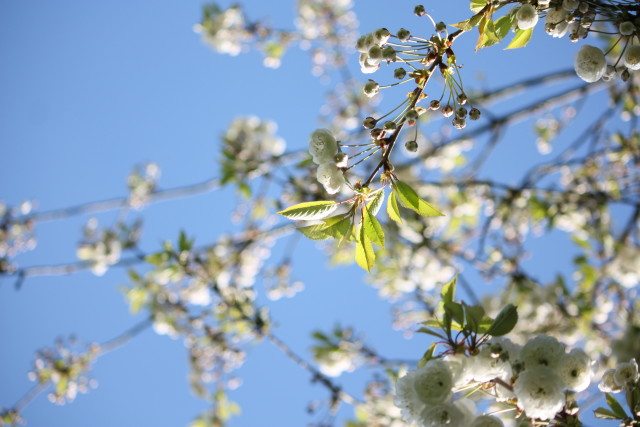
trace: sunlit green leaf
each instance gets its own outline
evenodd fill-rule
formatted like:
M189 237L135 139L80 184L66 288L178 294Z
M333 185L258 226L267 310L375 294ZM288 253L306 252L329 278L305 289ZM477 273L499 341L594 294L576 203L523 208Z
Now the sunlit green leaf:
M487 1L485 0L471 0L470 5L470 10L475 13L477 13L481 11L487 5Z
M384 190L380 190L375 193L375 194L372 199L368 202L367 207L368 210L376 217L383 203L385 194L384 195Z
M607 409L600 407L601 408L597 408L594 412L595 417L599 419L606 419L613 420L622 419L619 417L611 411Z
M356 244L356 256L355 256L357 264L368 272L370 272L375 264L375 254L372 245L371 241L368 237L364 230L364 227L361 227L358 233Z
M316 201L312 202L305 202L290 207L277 213L293 220L313 220L326 218L329 215L336 210L338 205L332 201Z
M457 278L456 274L450 281L446 283L442 286L441 294L443 302L453 302L455 297Z
M392 191L387 201L387 213L390 219L396 222L401 224L403 223L400 214L396 198L395 191Z
M365 208L363 215L363 225L362 225L367 236L371 241L373 243L381 247L384 247L384 241L385 239L384 232L381 225L377 219L369 210Z
M613 412L618 418L623 419L627 417L627 415L624 409L616 399L615 397L608 393L605 393L606 401L609 406Z
M532 36L533 32L533 28L524 30L520 29L517 30L515 35L509 44L505 49L511 49L520 48L526 46L529 42Z
M415 191L407 184L397 180L394 185L394 189L397 190L397 194L403 206L413 210L420 215L425 217L438 216L443 216L443 214L430 204L419 197Z

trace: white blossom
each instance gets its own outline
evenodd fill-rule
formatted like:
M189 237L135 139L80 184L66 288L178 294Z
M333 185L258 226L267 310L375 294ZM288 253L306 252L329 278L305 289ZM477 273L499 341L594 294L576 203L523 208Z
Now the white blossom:
M444 427L463 426L468 425L471 417L469 415L465 410L458 405L453 403L443 403L432 406L426 406L422 411L420 415L419 422L420 426L425 427Z
M559 410L561 410L565 402L565 397L562 380L550 369L542 366L536 366L521 373L515 382L514 390L518 400L517 404L519 408L524 410L529 417L544 419L552 419Z
M454 390L465 386L473 380L473 372L471 364L469 361L469 357L463 354L451 354L446 356L443 360L448 366L452 374L452 386Z
M606 58L603 52L599 48L589 45L584 45L576 54L574 63L575 71L580 78L587 82L594 82L600 79L604 74L607 68Z
M625 21L619 24L619 31L621 35L623 35L627 36L633 34L635 31L635 25L630 21Z
M517 24L519 28L524 30L532 28L537 24L538 20L538 15L536 10L531 4L525 4L520 7L516 13Z
M610 369L605 371L602 377L601 381L598 386L598 388L601 392L610 393L617 393L623 390L616 382L614 377L616 370L614 369Z
M327 192L330 194L335 194L339 192L343 185L345 181L344 176L342 172L337 166L334 162L328 162L319 165L317 172L317 178L318 182L322 184Z
M524 363L527 370L539 366L555 369L561 360L565 355L564 345L555 338L547 335L541 334L527 342L523 347L521 351L521 358Z
M581 349L573 349L569 354L562 358L558 368L558 372L567 389L577 392L585 390L590 384L593 373L591 367L591 361L588 355Z
M322 164L332 161L337 151L337 142L335 138L328 129L317 129L310 135L309 142L309 151L312 156L314 164Z
M430 360L425 366L409 372L404 376L399 378L396 383L396 392L394 403L402 409L403 417L407 422L413 422L419 418L425 406L437 405L448 401L452 395L453 378L450 370L446 363L440 360Z
M559 38L563 37L566 33L569 25L566 21L568 14L564 9L549 9L547 13L545 24L545 28L549 34L555 37Z
M640 69L640 46L637 45L628 47L625 53L623 58L624 64L629 70L635 71Z
M474 419L470 426L471 427L503 427L504 423L498 418L494 416L486 415L480 415Z
M640 378L638 370L638 366L635 359L632 359L628 362L623 363L619 363L613 375L614 380L617 385L625 389L627 389L638 381Z

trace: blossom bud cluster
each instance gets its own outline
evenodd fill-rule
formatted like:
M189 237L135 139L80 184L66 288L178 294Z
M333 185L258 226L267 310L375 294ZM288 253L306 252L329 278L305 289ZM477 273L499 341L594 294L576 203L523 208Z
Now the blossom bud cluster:
M640 379L640 376L637 363L635 359L632 359L628 362L619 363L615 369L610 369L604 372L600 383L598 387L602 392L611 393L616 393L634 388Z
M8 206L4 202L0 201L0 272L6 271L5 269L10 267L3 264L3 258L8 257L12 257L22 252L34 249L36 245L36 239L33 234L34 226L34 221L28 217L32 211L32 202L26 201L15 207Z
M329 130L325 129L317 129L311 135L309 139L309 151L312 156L313 162L319 165L317 171L317 180L325 189L330 194L335 194L339 192L345 182L344 175L341 168L346 166L348 159L344 152L337 153L338 149L338 144L335 138Z
M582 349L576 349L566 352L565 346L554 338L546 335L539 335L522 346L515 344L506 338L495 337L483 344L475 355L469 356L462 354L447 355L443 360L432 360L423 367L411 372L398 380L396 387L396 405L402 408L405 420L428 426L424 418L428 407L436 405L451 404L453 393L472 383L494 383L496 400L501 401L516 399L518 407L525 412L527 417L546 420L551 419L565 406L565 389L577 392L585 390L589 386L592 375L591 360ZM617 375L626 381L637 380L637 365L635 372ZM458 413L450 407L451 417L458 417L462 421L464 412L458 407ZM469 425L461 421L452 425Z
M356 43L356 48L360 54L359 60L362 73L369 74L375 72L379 68L379 64L384 61L390 62L396 60L396 50L391 46L385 46L391 35L389 31L385 28L380 28L371 33L361 36Z
M160 169L156 163L150 163L141 167L137 167L129 176L127 181L130 192L129 199L129 204L135 209L140 209L148 202L151 195L156 188L156 184L160 174Z

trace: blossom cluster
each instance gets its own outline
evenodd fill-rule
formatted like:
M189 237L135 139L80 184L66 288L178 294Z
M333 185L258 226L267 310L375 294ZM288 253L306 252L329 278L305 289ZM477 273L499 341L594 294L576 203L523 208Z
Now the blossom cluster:
M317 172L317 180L325 189L330 194L337 194L345 183L344 175L341 168L345 168L348 158L344 153L338 151L338 143L330 131L326 129L317 129L311 135L309 139L309 153L311 154L313 162L318 165Z
M87 223L84 229L84 239L79 245L77 249L77 257L81 260L91 263L91 270L95 275L100 276L104 275L110 266L116 264L120 259L123 247L122 243L117 233L112 230L102 230L98 229L98 220L92 217Z
M610 369L604 372L601 381L598 386L600 391L608 393L618 393L625 390L629 390L635 387L640 379L640 376L637 363L635 359L632 359L628 362L619 363L615 369Z
M154 163L149 163L145 165L135 168L133 172L128 176L127 182L130 193L129 198L129 204L135 209L140 209L148 202L151 195L156 188L157 181L160 175L160 169L158 165Z
M496 400L503 402L516 400L518 408L524 411L527 418L545 420L553 419L566 403L565 390L580 392L588 387L592 377L591 360L583 350L575 348L567 352L564 345L554 338L546 335L539 335L522 346L516 344L506 338L494 337L482 344L476 354L470 355L459 353L446 355L443 359L432 359L423 366L399 378L396 385L396 403L403 411L403 419L424 426L448 425L443 422L435 421L445 414L451 425L465 426L472 425L473 413L464 399L454 400L455 392L467 388L473 384L484 384L487 389L492 390Z
M202 22L194 26L194 31L202 35L203 41L213 48L216 52L236 56L244 49L246 45L251 39L251 34L247 29L246 19L242 10L238 5L232 6L225 10L220 9L217 5L211 4L204 7L204 14Z
M282 155L286 147L285 141L276 135L277 126L273 121L262 120L257 117L251 116L236 118L231 124L222 138L223 143L222 154L222 182L230 181L243 182L246 178L250 178L252 173L260 170L268 164L270 159Z
M36 245L36 240L33 234L34 223L29 217L33 208L33 204L29 201L25 201L15 207L11 207L0 200L0 273L9 269L9 265L4 263L4 258L12 257L21 252L32 250Z

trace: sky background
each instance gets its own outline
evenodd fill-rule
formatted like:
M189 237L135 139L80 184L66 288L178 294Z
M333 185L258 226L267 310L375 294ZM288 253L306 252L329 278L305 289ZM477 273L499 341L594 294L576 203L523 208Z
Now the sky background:
M204 45L191 28L200 20L202 1L114 1L110 2L6 0L0 3L0 122L0 199L12 206L31 199L40 211L126 195L126 178L135 165L153 160L162 169L161 189L185 185L218 176L219 138L234 117L252 115L276 121L289 150L304 148L310 132L317 126L318 113L330 88L312 75L308 52L290 48L277 71L262 66L262 54L253 52L234 57L217 54ZM100 279L86 271L66 277L29 278L18 292L9 278L0 280L0 407L10 407L32 386L27 377L36 349L52 346L56 337L74 334L86 342L105 342L140 321L144 315L132 316L118 288L128 282L123 269L113 269ZM91 374L100 386L65 407L50 404L43 393L23 411L29 426L185 426L208 405L191 394L187 381L187 355L182 342L147 331L120 349L99 358ZM294 275L305 283L305 291L292 300L281 300L270 305L279 336L309 360L310 330L329 329L338 322L366 332L367 343L389 358L419 358L429 342L421 335L408 341L390 327L389 306L378 299L376 290L364 284L362 271L356 267L327 268L326 255L306 241L301 245ZM317 420L304 411L309 400L326 398L325 389L310 384L308 375L267 342L250 348L247 362L239 372L244 384L230 396L242 406L243 415L230 421L232 427L265 425L298 426ZM499 47L473 54L474 36L462 37L456 51L467 83L492 88L548 71L570 68L578 46L546 37L540 25L528 49L506 52ZM229 218L237 200L235 191L227 189L190 198L160 203L129 215L145 217L141 248L152 251L164 240L175 240L182 228L204 245L234 227ZM21 266L73 262L86 216L37 225L38 249L15 258ZM413 2L364 2L355 5L363 33L383 26L393 29L403 26L417 33L431 34L431 28L411 14ZM537 152L528 126L507 135L486 169L507 182L514 182ZM275 27L293 29L294 2L245 1L250 19L270 17ZM453 23L469 16L467 0L428 2L435 19ZM562 264L572 257L571 245L560 243L530 261L542 279L556 273L544 268L551 259ZM360 394L367 368L339 379L350 393ZM95 215L102 226L114 223L117 212ZM358 72L356 54L349 58L355 75L364 82L368 78ZM533 250L548 247L547 237L533 242ZM348 408L340 412L340 420L352 415ZM477 283L479 293L492 291ZM530 100L521 98L508 108Z

